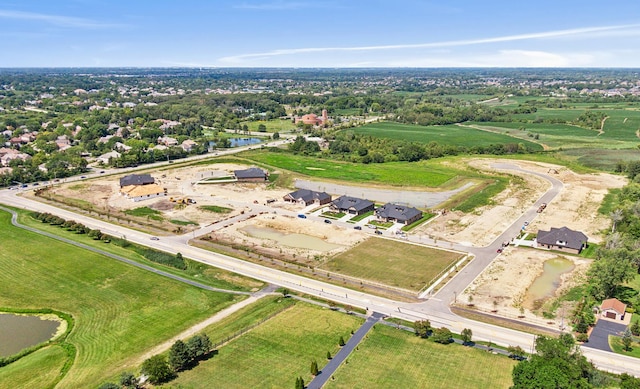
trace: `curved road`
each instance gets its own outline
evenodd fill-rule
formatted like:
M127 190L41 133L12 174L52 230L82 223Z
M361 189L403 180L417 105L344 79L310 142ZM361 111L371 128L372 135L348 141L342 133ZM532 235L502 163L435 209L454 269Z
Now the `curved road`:
M151 236L145 233L112 224L32 200L16 196L16 191L6 190L0 191L0 202L13 206L41 212L48 212L66 219L73 219L93 229L99 229L105 233L116 236L125 236L128 240L142 245L154 247L170 253L180 252L188 258L246 276L347 305L363 308L390 316L412 321L428 318L435 327L446 327L458 333L464 328L471 328L475 339L489 341L503 346L516 345L531 351L534 339L533 335L468 319L455 315L450 311L449 306L457 291L462 291L496 256L496 250L504 240L509 240L517 234L524 221L531 221L536 214L537 205L543 202L550 203L562 188L562 183L553 177L520 169L516 166L508 164L497 164L495 168L518 170L541 177L550 182L552 188L540 198L531 209L526 212L489 246L477 248L458 245L453 247L475 254L475 259L460 272L436 294L426 301L414 304L395 301L292 274L190 246L185 242L185 238L179 236L162 238L158 241L150 240ZM634 358L583 347L583 354L601 369L619 373L626 372L640 377L640 363Z

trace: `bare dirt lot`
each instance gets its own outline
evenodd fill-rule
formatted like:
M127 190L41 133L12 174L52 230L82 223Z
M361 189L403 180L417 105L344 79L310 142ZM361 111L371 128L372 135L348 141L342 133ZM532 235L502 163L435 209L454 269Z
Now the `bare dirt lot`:
M627 178L604 173L594 174L577 174L561 166L535 162L511 160L507 162L519 165L521 168L551 175L564 183L564 189L545 210L529 223L528 231L566 226L572 229L584 232L589 238L590 242L598 243L602 241L601 232L608 227L610 222L606 216L598 214L597 210L609 189L623 187ZM451 212L420 228L418 232L442 240L479 246L488 245L540 197L551 186L548 182L532 175L509 170L507 173L517 175L522 180L513 180L507 189L494 198L494 204L483 207L472 213ZM497 160L485 159L465 160L470 166L487 171L498 171L490 166ZM559 174L548 173L554 170Z

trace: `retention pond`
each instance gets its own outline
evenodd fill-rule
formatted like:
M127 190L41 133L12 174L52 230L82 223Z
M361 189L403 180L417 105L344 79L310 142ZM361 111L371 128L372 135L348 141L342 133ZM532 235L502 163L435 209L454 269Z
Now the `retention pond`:
M527 290L524 302L525 306L530 309L539 309L546 299L553 296L560 285L562 275L573 270L574 266L573 262L565 258L557 257L544 262L542 274L536 278Z
M53 319L44 319L39 316L31 315L21 315L4 313L0 313L0 357L4 357L12 355L24 349L49 340L56 334L61 322Z

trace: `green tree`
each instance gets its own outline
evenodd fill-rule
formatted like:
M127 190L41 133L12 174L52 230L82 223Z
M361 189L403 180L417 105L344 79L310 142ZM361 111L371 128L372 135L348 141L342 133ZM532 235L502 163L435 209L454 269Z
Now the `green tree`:
M317 376L319 371L317 361L316 362L315 360L311 362L310 372L313 376Z
M121 389L121 387L120 386L116 384L111 382L106 382L108 383L104 383L99 386L98 389Z
M327 353L327 359L330 360L332 359L332 356L330 352L328 350Z
M429 335L431 331L431 325L429 320L419 320L414 322L414 330L416 335L421 337L422 338L427 338Z
M273 141L274 140L278 140L280 137L280 136L279 132L274 132L272 136Z
M620 377L620 389L636 389L640 388L640 378L637 378L630 375L626 373L623 373Z
M589 380L598 376L595 369L580 352L571 334L562 334L558 339L544 336L537 337L535 343L537 352L528 359L517 364L512 371L513 384L512 389L546 388L555 388L580 389L593 387Z
M472 330L468 328L466 328L462 330L461 334L462 340L465 345L471 343L472 339Z
M443 344L447 344L451 343L452 339L452 334L450 330L444 327L436 329L435 330L434 328L432 338L435 342Z
M597 258L588 270L589 290L592 296L598 300L613 297L618 287L624 283L632 279L637 273L634 263L634 257L632 252L624 248L618 249L602 249L598 250Z
M636 336L640 336L640 320L637 320L631 324L630 329L631 333Z
M212 345L211 341L207 335L203 333L204 334L199 334L192 337L187 341L187 348L191 359L197 360L201 359L209 353L211 349Z
M184 370L188 366L192 359L188 348L186 344L181 340L177 340L172 346L169 352L169 364L174 371L179 371Z
M340 336L338 343L341 347L345 345L345 342L343 336Z
M174 373L168 363L166 358L162 355L155 355L144 361L141 368L141 373L149 377L149 380L153 385L163 383L168 381L174 377Z
M524 357L526 353L525 352L520 346L509 346L507 349L511 358L520 358Z
M304 381L302 377L298 377L296 378L295 389L305 389L305 385Z
M633 340L632 334L629 328L627 328L624 333L621 339L625 351L630 351Z
M138 381L134 374L133 374L129 372L124 372L120 374L119 383L122 388L129 389L134 389L138 387Z
M267 130L266 125L265 125L261 123L261 124L258 125L258 132L266 132Z

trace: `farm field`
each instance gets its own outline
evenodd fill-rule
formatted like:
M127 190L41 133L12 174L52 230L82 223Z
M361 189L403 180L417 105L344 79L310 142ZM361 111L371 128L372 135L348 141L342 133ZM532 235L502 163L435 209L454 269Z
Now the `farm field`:
M45 388L52 387L59 375L60 371L67 359L67 354L59 345L52 345L41 349L20 359L15 362L4 367L0 368L0 387L5 388Z
M463 257L462 253L453 252L425 247L386 239L371 238L349 250L336 256L323 265L324 269L354 277L361 278L409 290L418 291L434 278L443 270Z
M420 338L411 333L377 324L359 346L359 350L354 351L348 358L348 364L343 364L334 374L335 380L329 380L325 388L329 389L344 388L354 389L361 388L418 388L422 387L435 388L509 388L512 384L511 371L516 362L504 356L496 355L479 350L454 344L444 345Z
M0 258L0 268L7 270L0 273L0 306L23 308L50 308L71 314L75 320L75 328L66 340L77 348L77 355L73 365L60 384L63 388L85 388L94 385L126 368L138 355L238 300L237 296L206 291L159 276L88 251L11 226L9 213L0 212L0 223L3 232L0 236L0 244L3 248ZM5 372L8 367L2 367L0 371L0 383Z
M352 129L353 133L391 139L399 139L409 141L424 143L428 143L434 141L444 145L469 147L487 146L495 144L522 143L528 149L532 151L541 151L542 147L538 144L525 139L520 139L504 134L485 132L472 128L454 125L432 126L424 126L387 122L373 123Z
M295 306L278 314L252 330L218 349L218 354L189 371L182 372L177 379L169 383L166 387L201 388L203 382L214 383L216 387L227 388L282 388L293 387L296 377L301 376L307 384L312 378L309 370L311 361L317 361L320 369L325 365L327 352L335 355L339 349L338 341L341 336L346 340L350 337L350 331L358 329L363 319L296 301Z
M276 168L280 168L315 178L339 180L362 183L375 183L385 185L423 187L446 189L454 188L460 186L460 181L467 177L487 177L441 165L442 161L392 162L381 164L370 164L366 165L347 162L324 159L260 150L256 150L241 154L246 158Z

